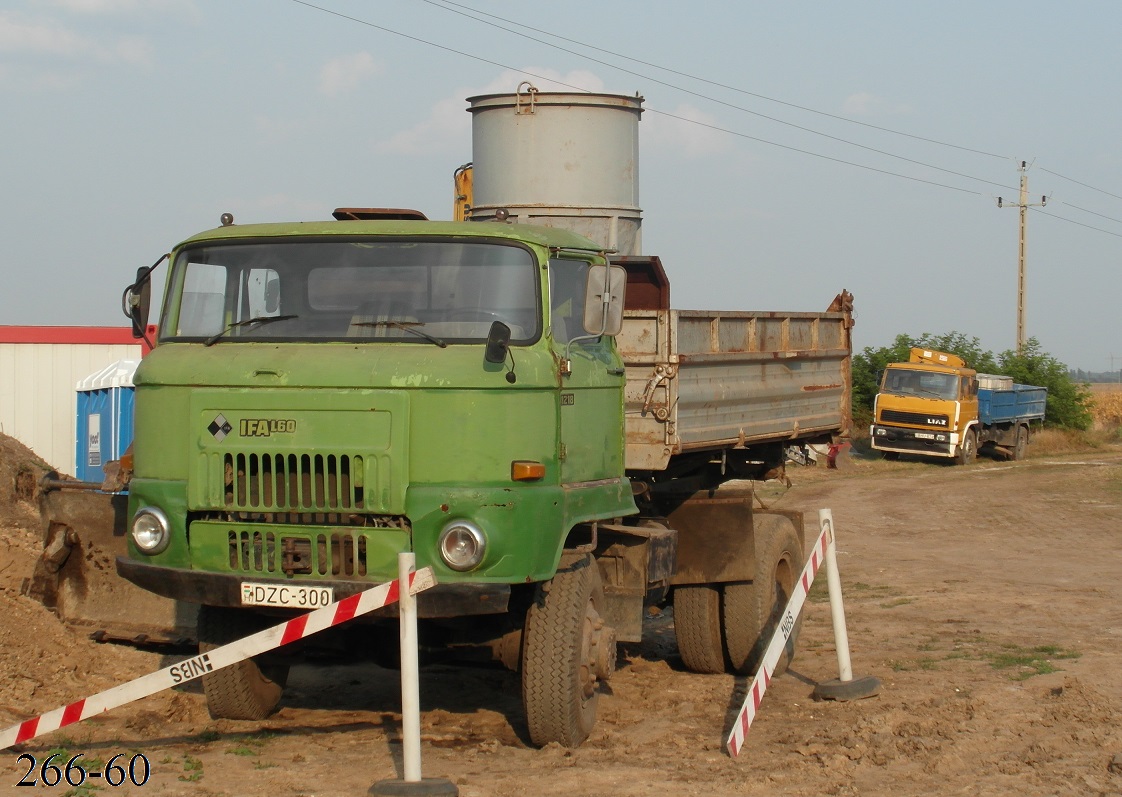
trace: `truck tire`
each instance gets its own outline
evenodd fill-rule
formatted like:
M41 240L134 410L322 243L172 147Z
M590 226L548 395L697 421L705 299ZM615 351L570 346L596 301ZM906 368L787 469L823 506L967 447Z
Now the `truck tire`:
M201 678L210 716L214 719L261 720L271 714L280 700L288 675L289 667L285 665L261 665L253 659L246 660L206 674ZM268 627L268 622L238 608L200 606L198 621L199 652L203 653Z
M1012 460L1022 460L1025 456L1029 435L1027 427L1019 425L1016 436L1015 443L1012 449Z
M527 613L522 652L522 682L523 702L531 741L539 747L554 742L570 748L579 746L590 734L596 719L599 682L607 680L615 666L616 642L614 629L605 625L601 613L604 606L604 596L599 571L591 556L586 556L559 570L551 581L539 585L533 603Z
M722 623L730 669L737 674L752 674L757 671L781 618L783 610L793 593L803 562L802 544L791 520L784 515L755 515L754 524L756 551L755 579L750 583L731 583L724 586ZM785 672L794 653L794 645L801 627L801 615L788 640L785 652L775 667L774 676Z
M974 429L970 429L964 436L955 457L956 464L961 465L968 465L974 462L977 452L977 436Z
M686 668L695 673L713 674L725 672L725 661L721 628L721 595L718 587L713 585L677 586L674 591L673 608L674 626L679 652Z

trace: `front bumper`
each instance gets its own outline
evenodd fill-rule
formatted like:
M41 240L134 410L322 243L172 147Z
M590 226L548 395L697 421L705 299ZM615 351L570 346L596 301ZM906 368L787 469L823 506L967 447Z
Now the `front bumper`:
M870 428L871 447L875 450L886 452L907 453L941 457L953 457L958 443L957 434L944 431L930 431L877 424L873 424Z
M297 583L284 578L270 578L259 575L215 573L151 565L122 556L116 559L117 574L136 585L161 596L190 603L235 607L241 607L241 582L248 580L255 582ZM429 619L506 613L508 607L511 587L506 584L475 584L451 583L441 584L417 594L418 617ZM377 585L366 581L340 580L299 580L301 586L333 587L336 601L351 596ZM391 617L396 615L396 604L372 612L371 616Z

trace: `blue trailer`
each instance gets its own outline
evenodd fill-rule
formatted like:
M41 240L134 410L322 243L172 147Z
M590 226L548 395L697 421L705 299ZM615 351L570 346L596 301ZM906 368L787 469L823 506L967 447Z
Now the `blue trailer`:
M1047 393L1048 388L1014 383L1011 377L978 374L978 442L980 447L1000 447L1006 450L1013 460L1023 458L1029 437L1030 425L1034 422L1042 422L1045 416Z

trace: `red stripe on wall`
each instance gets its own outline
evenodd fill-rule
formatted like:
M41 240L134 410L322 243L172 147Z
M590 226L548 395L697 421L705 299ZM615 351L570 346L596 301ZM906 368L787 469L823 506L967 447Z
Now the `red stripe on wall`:
M140 345L145 354L149 349L143 339L134 338L130 327L66 326L0 326L0 343L62 344L123 345ZM148 328L148 340L155 339L156 327L151 324Z

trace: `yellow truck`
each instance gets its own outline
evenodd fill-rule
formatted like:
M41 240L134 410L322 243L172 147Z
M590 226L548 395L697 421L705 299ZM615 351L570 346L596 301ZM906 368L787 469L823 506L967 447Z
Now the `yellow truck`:
M970 464L980 450L994 451L1012 459L1023 459L1029 439L1031 423L1044 420L1047 391L1045 387L1016 384L1011 377L976 373L957 355L917 347L911 349L908 363L890 364L884 371L874 406L874 420L870 428L871 446L891 460L903 453L954 459L957 464Z

